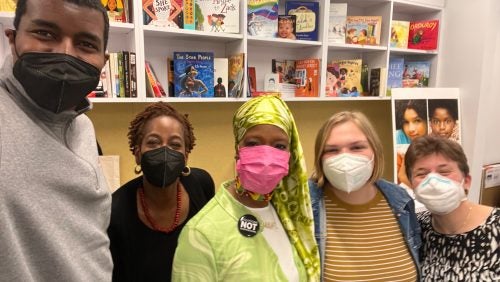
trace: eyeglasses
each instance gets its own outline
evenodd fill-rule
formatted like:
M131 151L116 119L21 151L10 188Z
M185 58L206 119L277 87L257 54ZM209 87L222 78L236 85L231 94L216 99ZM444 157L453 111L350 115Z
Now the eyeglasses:
M446 119L442 121L438 119L431 119L431 124L436 126L443 125L449 126L450 125L454 124L455 121L452 119Z

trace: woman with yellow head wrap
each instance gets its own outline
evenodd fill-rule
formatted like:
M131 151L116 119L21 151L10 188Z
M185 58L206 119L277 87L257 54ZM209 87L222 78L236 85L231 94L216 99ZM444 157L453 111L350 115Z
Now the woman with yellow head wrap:
M236 168L237 174L236 179L223 183L216 195L197 215L190 220L181 233L174 260L172 279L176 281L319 281L319 256L314 237L313 222L303 153L294 119L286 104L278 96L262 96L247 101L236 112L233 119L233 126L237 159Z

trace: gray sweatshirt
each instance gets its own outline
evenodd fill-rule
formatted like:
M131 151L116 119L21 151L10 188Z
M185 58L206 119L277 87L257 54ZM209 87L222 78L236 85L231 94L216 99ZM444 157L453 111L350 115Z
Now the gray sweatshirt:
M111 200L98 160L94 128L87 116L75 111L67 111L57 115L38 107L27 95L12 73L12 57L7 57L0 72L0 281L111 281L112 261L109 250L109 241L106 231L109 223ZM89 103L85 109L91 108Z

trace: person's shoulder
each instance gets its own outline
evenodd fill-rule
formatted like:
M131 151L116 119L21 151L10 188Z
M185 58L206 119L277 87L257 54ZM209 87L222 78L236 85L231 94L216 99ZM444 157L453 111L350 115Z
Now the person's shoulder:
M131 194L135 194L137 188L141 185L142 181L142 176L133 179L123 185L113 192L112 195L113 206L116 204L120 203L121 200L129 198Z
M191 174L195 177L196 177L201 180L212 179L211 175L205 170L201 168L191 167Z
M430 228L431 226L431 213L428 211L424 211L416 214L417 215L417 219L421 226L423 230Z

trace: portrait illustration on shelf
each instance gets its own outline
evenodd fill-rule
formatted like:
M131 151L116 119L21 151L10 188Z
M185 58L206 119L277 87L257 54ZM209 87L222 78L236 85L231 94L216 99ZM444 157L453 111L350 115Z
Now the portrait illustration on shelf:
M419 88L401 88L393 90L394 141L395 146L394 153L396 158L395 165L395 174L397 179L397 183L410 188L409 181L405 173L404 158L409 145L415 140L420 137L428 135L447 139L460 143L461 139L460 114L458 90L445 88L435 88L431 89Z
M240 13L239 4L240 0L196 0L196 30L210 32L239 33L239 19Z

